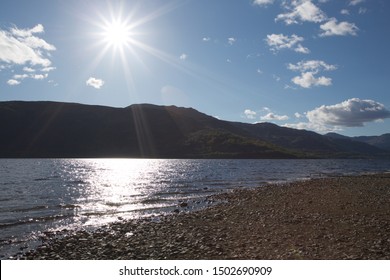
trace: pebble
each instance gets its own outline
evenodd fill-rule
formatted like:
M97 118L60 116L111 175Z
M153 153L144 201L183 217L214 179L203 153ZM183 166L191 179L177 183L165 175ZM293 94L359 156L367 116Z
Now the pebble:
M73 233L69 231L60 232L60 239L56 234L48 236L41 247L22 255L15 255L13 259L241 259L390 259L390 175L362 176L319 179L289 184L281 184L253 190L241 190L212 197L210 200L224 202L196 212L185 213L176 208L173 212L181 215L169 215L151 219L129 220L121 220L90 233L83 231ZM178 207L188 207L187 202L180 202ZM342 209L341 205L349 205Z

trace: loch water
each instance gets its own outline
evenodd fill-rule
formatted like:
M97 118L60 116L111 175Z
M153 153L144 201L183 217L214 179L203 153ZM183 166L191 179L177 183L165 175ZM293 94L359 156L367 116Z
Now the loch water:
M322 177L352 175L390 171L390 160L345 160L341 159L303 160L258 160L166 159L0 159L0 259L4 259L23 250L31 249L38 244L43 234L61 230L91 229L121 219L131 219L158 214L171 213L176 209L187 211L207 206L206 197L215 194L241 188L267 187L268 184ZM186 207L178 206L184 201Z

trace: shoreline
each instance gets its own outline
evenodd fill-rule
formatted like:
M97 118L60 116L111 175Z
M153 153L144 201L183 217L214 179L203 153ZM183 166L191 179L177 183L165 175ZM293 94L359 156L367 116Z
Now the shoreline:
M390 259L390 173L322 178L266 186L253 189L238 190L213 196L211 198L222 202L202 210L135 220L125 220L102 227L93 232L79 231L59 238L54 235L33 251L14 257L18 259L149 259L329 259Z

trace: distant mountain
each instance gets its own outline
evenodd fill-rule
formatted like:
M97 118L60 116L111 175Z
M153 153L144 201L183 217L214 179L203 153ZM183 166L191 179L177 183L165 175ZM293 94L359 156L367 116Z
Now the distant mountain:
M0 102L0 157L143 157L166 158L312 158L335 157L378 157L389 156L388 152L369 144L348 139L336 139L336 137L323 136L313 132L280 127L271 123L249 124L219 120L190 108L181 108L174 106L160 106L148 104L138 104L123 108L108 107L56 102L32 102L13 101L9 102Z
M349 139L324 136L311 131L293 129L278 126L274 124L267 123L249 124L237 123L238 126L244 129L253 136L265 141L270 142L276 145L281 146L287 149L303 152L306 156L319 157L347 157L374 156L381 155L385 152L382 149L363 143L352 141Z
M390 151L390 133L385 134L378 136L367 136L349 137L345 136L335 133L329 133L325 135L327 136L336 139L348 139L353 140L358 142L362 142L381 149L385 150Z

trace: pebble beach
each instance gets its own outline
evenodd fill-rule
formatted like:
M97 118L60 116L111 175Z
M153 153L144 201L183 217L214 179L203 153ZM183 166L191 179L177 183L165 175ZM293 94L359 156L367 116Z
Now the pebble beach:
M48 235L40 246L36 249L14 257L14 259L63 259L68 260L97 259L194 259L198 260L211 259L273 259L368 259L373 260L390 259L390 173L315 179L290 183L263 186L253 189L237 190L208 198L220 202L203 210L186 212L187 203L182 203L175 212L169 215L133 220L122 220L93 231L79 231Z

